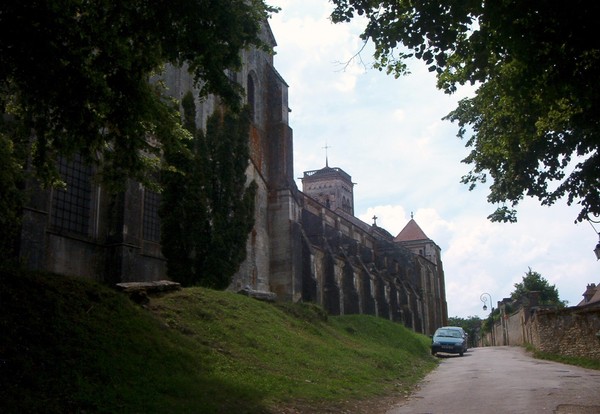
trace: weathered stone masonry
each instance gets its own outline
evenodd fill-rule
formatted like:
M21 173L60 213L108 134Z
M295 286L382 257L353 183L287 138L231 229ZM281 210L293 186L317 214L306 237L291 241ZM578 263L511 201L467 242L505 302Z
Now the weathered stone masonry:
M530 292L527 303L511 314L507 314L504 301L498 302L498 306L504 316L494 324L494 332L493 337L489 332L483 339L482 344L519 346L530 344L540 351L567 356L600 359L600 306L594 303L590 304L558 309L554 307L538 306L539 292Z
M330 210L308 196L303 195L302 222L302 233L305 240L304 260L311 266L305 266L303 281L305 291L303 299L319 303L331 314L367 313L400 322L419 332L428 332L446 323L445 294L437 287L444 287L443 275L434 263L394 242L392 236L382 228L367 225L354 217Z
M443 269L438 248L432 240L397 240L381 227L366 224L353 216L352 188L344 184L339 193L339 204L329 206L298 190L294 180L293 161L293 134L288 122L288 86L274 68L272 55L259 50L242 51L243 68L229 76L244 87L253 118L249 139L251 157L246 176L257 183L255 226L247 240L247 258L234 278L229 289L275 293L280 300L316 302L333 314L362 313L376 315L402 323L418 332L430 333L447 320ZM21 257L29 267L92 278L110 283L159 280L166 278L166 266L160 251L160 224L157 212L159 196L133 181L128 182L126 192L112 196L92 179L93 171L83 165L69 165L62 173L70 189L79 188L78 192L42 191L30 182L31 198L24 215L21 249ZM205 126L208 117L219 103L215 97L199 99L187 70L168 67L164 75L165 84L173 97L180 99L190 90L196 98L196 125ZM266 24L263 36L274 48L277 43Z

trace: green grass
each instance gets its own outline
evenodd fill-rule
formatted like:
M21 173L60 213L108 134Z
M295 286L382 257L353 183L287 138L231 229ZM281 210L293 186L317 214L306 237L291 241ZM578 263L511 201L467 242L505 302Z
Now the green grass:
M526 344L525 349L532 353L535 358L557 362L581 367L591 369L600 370L600 360L596 359L580 357L562 355L544 352L539 350L535 348L530 344Z
M406 392L437 364L429 352L429 339L384 319L361 315L329 317L317 306L304 304L269 304L232 293L192 288L153 298L146 307L137 306L124 295L99 284L79 279L39 273L2 271L0 282L0 413L40 412L49 413L271 413L282 407L335 405Z

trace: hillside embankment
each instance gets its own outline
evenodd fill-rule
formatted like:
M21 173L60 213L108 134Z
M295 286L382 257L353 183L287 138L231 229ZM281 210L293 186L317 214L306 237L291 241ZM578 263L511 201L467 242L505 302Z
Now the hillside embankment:
M384 319L361 315L331 317L315 306L307 304L267 303L229 292L190 288L152 297L143 305L134 302L126 295L106 286L85 280L44 273L2 270L0 280L0 413L41 412L50 413L220 413L381 412L408 393L417 381L437 365L429 352L429 339Z

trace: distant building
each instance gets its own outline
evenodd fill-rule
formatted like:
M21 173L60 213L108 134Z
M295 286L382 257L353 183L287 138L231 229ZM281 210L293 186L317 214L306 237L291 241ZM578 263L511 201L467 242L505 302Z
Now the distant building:
M303 286L306 290L303 298L322 304L331 314L360 313L373 314L401 322L419 332L430 333L447 322L447 307L445 295L445 282L440 248L422 231L413 218L396 238L375 223L370 225L353 216L354 204L353 185L350 175L338 167L330 167L327 162L323 169L303 172L302 183L304 197L301 226L309 244L303 254L303 261L313 266L302 271L311 275L303 279Z
M587 285L586 291L582 294L583 298L581 302L576 305L578 307L600 307L600 284L598 285L591 283Z

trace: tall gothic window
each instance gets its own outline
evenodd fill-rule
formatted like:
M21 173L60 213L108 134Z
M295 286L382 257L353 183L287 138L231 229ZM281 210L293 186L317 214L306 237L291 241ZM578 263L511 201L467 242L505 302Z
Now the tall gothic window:
M153 191L146 189L144 191L143 225L143 238L146 240L156 242L160 242L160 221L158 212L160 201L160 195Z
M92 190L91 175L92 172L91 167L85 164L78 154L71 160L67 160L60 156L58 163L58 168L62 178L66 184L66 189L55 189L53 192L51 218L51 226L56 229L87 236L89 233L91 209Z

